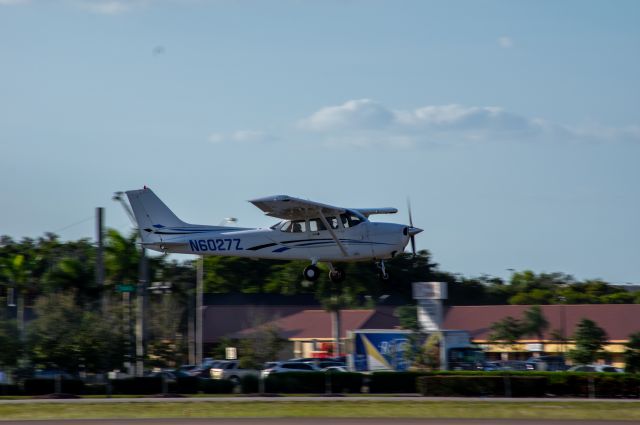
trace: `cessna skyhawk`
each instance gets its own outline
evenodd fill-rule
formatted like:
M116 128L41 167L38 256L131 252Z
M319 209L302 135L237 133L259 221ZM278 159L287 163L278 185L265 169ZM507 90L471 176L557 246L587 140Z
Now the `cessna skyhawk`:
M423 230L409 225L372 222L367 217L376 214L392 214L398 211L394 208L342 208L283 195L272 196L249 201L268 215L282 220L268 228L247 228L188 224L179 219L149 188L126 191L139 229L142 245L146 248L166 253L247 257L255 259L308 260L312 263L304 269L303 274L308 281L316 281L321 271L316 265L320 262L328 263L330 271L329 276L332 282L342 281L346 274L340 269L333 266L333 262L346 262L370 260L377 261L383 278L388 278L383 261L403 251L410 240L415 255L414 236Z

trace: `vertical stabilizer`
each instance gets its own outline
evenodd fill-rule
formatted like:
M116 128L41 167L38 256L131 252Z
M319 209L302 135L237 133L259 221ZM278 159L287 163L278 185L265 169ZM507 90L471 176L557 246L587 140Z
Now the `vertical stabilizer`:
M161 241L163 239L154 231L165 228L188 227L191 226L179 219L155 194L151 189L145 187L144 189L128 191L126 192L135 216L143 243L152 243Z

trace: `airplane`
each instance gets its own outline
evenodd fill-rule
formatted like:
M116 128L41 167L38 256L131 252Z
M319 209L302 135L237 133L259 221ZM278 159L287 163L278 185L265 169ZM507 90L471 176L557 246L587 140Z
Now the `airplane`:
M249 201L268 215L282 220L267 228L248 228L189 224L182 221L157 197L153 191L145 186L143 189L126 191L140 234L142 247L165 253L244 257L254 259L309 260L311 264L303 269L303 277L313 283L321 275L317 263L326 263L330 270L329 277L332 282L342 282L346 273L332 263L376 260L382 279L388 279L384 261L403 251L410 241L415 256L415 236L424 230L413 226L411 216L409 212L410 225L369 221L370 215L398 213L396 208L342 208L284 195L270 196Z

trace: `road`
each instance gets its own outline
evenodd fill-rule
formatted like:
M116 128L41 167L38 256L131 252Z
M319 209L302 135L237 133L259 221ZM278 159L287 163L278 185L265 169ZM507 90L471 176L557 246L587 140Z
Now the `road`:
M546 421L530 420L507 420L493 419L489 420L467 419L376 419L372 418L358 419L341 418L337 419L327 418L283 418L261 419L135 419L71 420L4 421L0 420L0 424L5 425L130 425L541 425L620 425L624 423L619 421L572 421L550 420Z

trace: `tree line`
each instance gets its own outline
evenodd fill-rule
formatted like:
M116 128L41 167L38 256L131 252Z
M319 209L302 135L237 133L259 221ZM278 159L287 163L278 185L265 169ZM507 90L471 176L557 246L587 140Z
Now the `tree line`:
M606 331L591 319L583 318L579 322L573 335L565 336L561 330L553 329L550 333L552 340L565 344L570 341L574 343L574 348L568 351L567 357L576 364L590 364L602 359L606 361L610 361L610 354L603 349L610 342ZM543 334L549 329L549 323L539 305L533 305L524 312L522 319L508 316L492 324L489 340L495 343L514 346L521 338L528 336L536 337L538 341L543 341ZM626 372L640 372L640 331L630 335L626 344L624 356Z
M106 232L104 257L105 285L98 285L95 278L96 248L91 240L62 241L56 234L48 233L36 239L26 238L18 241L4 235L0 239L0 367L14 367L25 363L44 366L50 365L71 370L99 371L112 369L133 358L133 333L131 319L135 312L134 294L117 292L120 285L136 285L139 279L140 250L136 244L136 233L125 235L111 229ZM634 303L640 301L640 295L600 280L579 281L568 275L559 273L514 272L509 280L488 276L470 278L441 270L429 251L423 250L416 255L400 254L388 262L390 280L379 280L375 266L368 262L343 264L348 279L340 284L330 283L326 269L323 277L312 285L303 280L301 271L308 264L303 261L279 261L226 257L205 257L204 262L204 290L208 293L240 292L244 293L311 294L328 310L373 306L385 294L412 304L411 283L418 281L440 281L448 283L449 298L446 302L450 305L580 303ZM196 278L195 260L178 261L163 255L152 255L148 262L150 282L159 282L171 291L149 291L146 311L147 329L146 363L163 367L187 362L188 328Z

